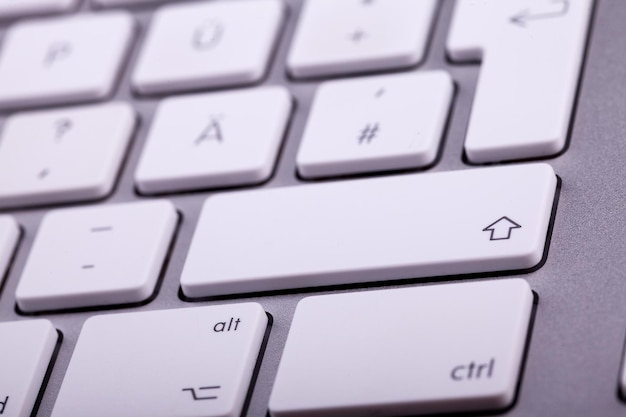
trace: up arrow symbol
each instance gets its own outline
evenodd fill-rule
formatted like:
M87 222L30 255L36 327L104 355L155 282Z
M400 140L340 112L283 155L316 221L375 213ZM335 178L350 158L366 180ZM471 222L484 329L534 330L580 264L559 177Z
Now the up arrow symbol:
M523 227L505 216L502 217L483 229L482 231L487 231L491 232L490 236L490 240L506 240L510 239L512 230Z

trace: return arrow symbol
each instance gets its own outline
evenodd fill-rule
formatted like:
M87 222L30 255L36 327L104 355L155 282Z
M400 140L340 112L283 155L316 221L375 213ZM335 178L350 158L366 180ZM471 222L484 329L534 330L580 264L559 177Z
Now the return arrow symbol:
M555 11L540 13L534 13L527 9L522 11L515 15L510 18L510 22L514 24L518 25L525 28L527 23L532 20L538 20L556 18L564 16L568 13L569 9L569 0L553 0L552 3L556 4L560 4L560 9Z
M490 236L490 240L506 240L510 239L512 230L523 227L505 216L502 217L483 229L482 231L487 231L491 232Z

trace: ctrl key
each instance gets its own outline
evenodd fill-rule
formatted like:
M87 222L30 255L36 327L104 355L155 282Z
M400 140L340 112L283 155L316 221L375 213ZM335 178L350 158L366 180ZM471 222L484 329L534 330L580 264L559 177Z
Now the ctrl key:
M0 323L0 417L27 417L31 415L38 394L55 349L58 338L58 334L52 324L47 319Z
M502 410L513 404L519 379L533 305L533 294L527 282L521 279L465 283L460 283L305 298L298 305L279 367L269 406L272 417L299 416L394 416L457 412Z

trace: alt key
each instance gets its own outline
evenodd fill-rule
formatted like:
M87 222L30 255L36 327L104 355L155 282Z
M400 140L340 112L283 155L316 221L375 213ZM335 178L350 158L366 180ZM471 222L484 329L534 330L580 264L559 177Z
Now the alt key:
M83 327L52 413L52 417L84 416L97 417L135 417L139 416L160 417L237 417L241 416L269 319L262 307L255 303L236 304L145 312L102 315L89 318Z

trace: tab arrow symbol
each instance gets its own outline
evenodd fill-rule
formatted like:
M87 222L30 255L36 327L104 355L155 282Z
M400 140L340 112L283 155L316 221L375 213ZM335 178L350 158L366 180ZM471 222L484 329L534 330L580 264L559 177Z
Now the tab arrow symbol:
M490 240L506 240L510 239L512 230L523 227L505 216L504 216L499 219L483 229L482 231L487 231L491 232L490 236Z
M522 11L518 13L510 18L510 22L514 24L518 25L522 27L526 27L526 23L531 20L547 19L561 17L567 14L569 7L569 0L553 0L553 3L557 4L561 4L560 10L551 12L537 13L533 13L528 9Z

